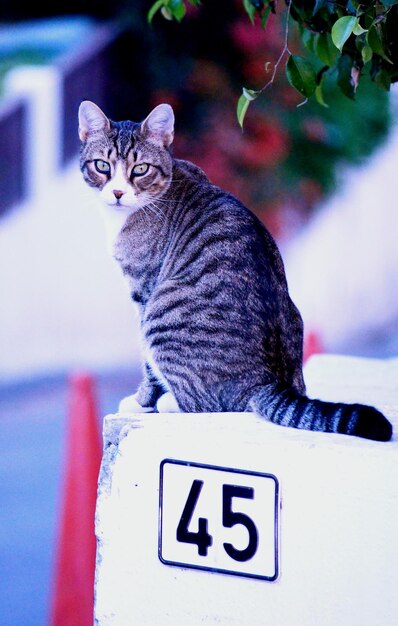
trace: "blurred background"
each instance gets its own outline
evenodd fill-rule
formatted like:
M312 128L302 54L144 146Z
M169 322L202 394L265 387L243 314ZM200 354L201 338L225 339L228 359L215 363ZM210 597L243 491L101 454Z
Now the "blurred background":
M388 94L363 78L353 102L328 83L324 91L327 108L311 101L297 108L303 99L289 86L282 70L265 96L250 105L243 134L236 121L235 108L242 86L260 88L267 80L265 61L275 61L283 45L284 28L277 16L271 16L266 33L250 23L239 1L204 2L201 10L191 7L181 25L156 16L151 27L145 18L152 1L134 0L58 1L51 11L16 0L2 2L0 10L0 486L0 613L3 626L86 625L81 621L58 621L54 616L55 579L59 576L59 554L67 478L74 451L67 444L77 372L88 372L96 422L106 413L116 411L119 398L133 392L139 379L140 357L137 321L118 267L108 254L96 197L81 179L78 163L77 109L82 99L93 99L113 119L143 119L154 105L169 101L176 113L175 157L190 159L202 167L213 182L232 192L260 217L275 237L283 253L291 295L303 314L306 333L306 354L320 351L383 358L398 354L398 213L395 206L398 145L396 90ZM293 26L290 33L290 48L300 51L299 40Z

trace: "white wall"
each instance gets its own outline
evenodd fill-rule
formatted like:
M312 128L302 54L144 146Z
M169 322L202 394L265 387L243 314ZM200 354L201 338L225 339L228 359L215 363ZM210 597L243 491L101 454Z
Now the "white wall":
M4 378L34 374L73 367L90 367L95 368L131 365L139 360L138 333L137 321L120 270L107 252L105 234L96 199L82 180L77 161L73 161L67 171L55 177L39 195L3 218L0 225L0 376Z
M105 419L105 450L100 477L96 519L98 545L96 579L96 626L160 626L215 624L227 626L396 626L398 611L398 541L397 439L385 444L341 435L306 432L274 425L251 414L220 414L113 415ZM222 492L219 483L253 487L253 499L234 498L232 509L248 515L256 524L259 540L257 553L244 563L230 562L228 570L259 573L256 556L263 555L262 566L265 570L265 553L273 552L274 544L268 530L274 518L252 477L199 468L191 464L200 464L275 475L280 488L279 545L279 576L275 582L188 568L199 563L197 545L183 543L185 560L170 539L175 535L194 478L204 483L187 530L197 533L200 517L208 521L207 530L213 541L206 555L200 557L205 568L223 561L223 541L243 550L248 544L248 530L239 524L233 529L221 527ZM368 401L377 405L397 425L397 360L390 363L324 356L308 363L306 382L314 394L334 400ZM160 488L160 467L165 458L192 463L179 467L170 489ZM165 529L169 546L168 562L184 563L185 567L162 563L158 557L158 538L164 555ZM255 503L262 503L260 514Z

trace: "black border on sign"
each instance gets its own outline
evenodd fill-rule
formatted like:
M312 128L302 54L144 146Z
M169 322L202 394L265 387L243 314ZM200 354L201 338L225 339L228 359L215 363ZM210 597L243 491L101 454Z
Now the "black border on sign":
M279 576L279 483L277 477L273 474L211 465L166 458L160 464L159 512L158 529L158 555L159 559L163 564L212 572L262 580L270 582L275 582ZM252 476L256 476L274 479L275 485L274 518L275 522L274 528L275 556L274 566L275 572L273 576L265 576L236 571L177 562L164 559L162 555L162 527L163 505L163 468L166 463L208 469Z

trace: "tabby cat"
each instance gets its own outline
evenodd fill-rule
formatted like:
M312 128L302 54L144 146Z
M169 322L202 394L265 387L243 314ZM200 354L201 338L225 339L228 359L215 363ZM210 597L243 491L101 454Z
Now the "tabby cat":
M98 190L114 238L113 253L129 283L131 297L139 309L145 356L144 378L135 394L121 401L119 411L169 411L202 412L253 411L276 424L308 430L348 434L387 442L392 436L392 426L381 413L372 407L325 402L306 398L302 369L303 326L301 316L289 297L283 264L275 242L260 221L233 196L212 184L201 170L192 163L172 158L170 150L174 132L174 114L168 104L158 105L142 123L112 121L92 102L84 101L79 108L79 133L81 141L81 170L86 183Z

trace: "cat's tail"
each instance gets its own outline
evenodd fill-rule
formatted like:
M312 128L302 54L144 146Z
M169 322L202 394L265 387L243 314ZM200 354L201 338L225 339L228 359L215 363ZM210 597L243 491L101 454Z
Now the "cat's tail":
M379 441L389 441L392 436L392 425L376 408L359 404L349 404L326 402L315 399L310 399L297 393L292 389L288 389L277 383L273 382L256 390L249 402L250 409L272 422L276 424L306 430L352 435Z

